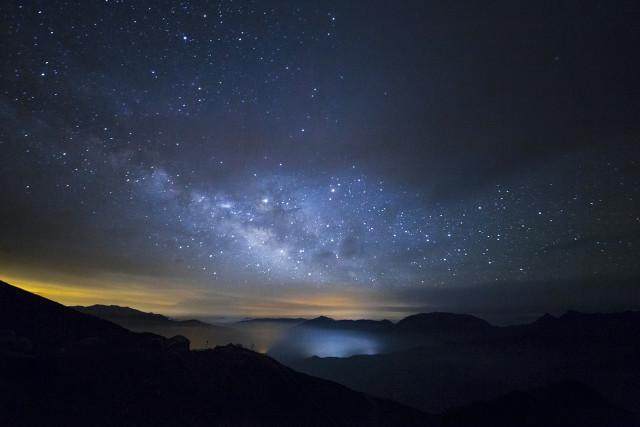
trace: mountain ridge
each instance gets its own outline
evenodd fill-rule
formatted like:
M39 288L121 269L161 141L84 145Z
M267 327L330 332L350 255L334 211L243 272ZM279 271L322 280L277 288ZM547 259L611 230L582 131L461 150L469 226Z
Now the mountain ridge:
M125 424L174 426L183 425L331 425L470 427L527 425L531 427L597 427L602 419L619 427L637 427L637 420L628 412L610 404L597 393L578 383L553 383L542 389L542 398L538 389L511 392L497 398L451 409L440 415L429 414L392 401L369 396L336 383L294 371L273 359L234 345L219 346L214 349L191 351L187 340L182 337L165 338L149 333L136 333L104 320L84 314L0 281L0 423L7 425L42 425L47 424L112 426Z
M164 315L151 312L145 312L128 306L96 304L89 306L68 306L73 309L88 314L105 319L120 319L128 321L155 322L166 325L181 326L204 326L202 327L214 326L212 324L195 319L177 320Z
M188 347L171 345L175 340L148 333L135 333L107 321L77 311L0 281L0 329L4 331L0 343L0 408L0 423L7 425L41 425L53 422L65 425L210 425L214 424L233 425L435 425L435 417L397 403L355 392L342 385L297 372L268 357L240 347L229 345L210 350L190 351Z

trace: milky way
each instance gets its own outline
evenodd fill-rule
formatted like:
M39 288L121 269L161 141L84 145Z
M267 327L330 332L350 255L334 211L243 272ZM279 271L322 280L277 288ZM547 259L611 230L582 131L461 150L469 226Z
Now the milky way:
M552 12L503 2L484 8L378 2L148 2L108 1L100 2L17 2L2 8L2 93L0 104L2 167L0 265L11 278L36 276L40 282L55 271L80 280L107 274L130 280L171 278L202 290L234 290L246 295L278 294L278 289L323 290L364 289L384 299L392 295L406 305L437 304L429 291L499 286L516 287L556 302L548 289L562 289L569 282L601 283L598 298L607 294L605 283L633 280L640 272L637 262L640 233L638 154L639 104L634 60L612 52L634 47L639 35L625 21L629 11L618 5L591 15L597 5L589 3L578 17L570 1ZM161 284L146 285L148 293L161 292ZM580 284L570 291L579 301Z

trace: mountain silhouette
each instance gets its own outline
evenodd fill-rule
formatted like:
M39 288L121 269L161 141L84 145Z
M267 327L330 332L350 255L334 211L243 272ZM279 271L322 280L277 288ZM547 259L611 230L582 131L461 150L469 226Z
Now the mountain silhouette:
M395 326L395 330L399 332L419 334L429 334L452 338L459 336L468 336L474 334L485 333L492 329L492 325L485 321L472 315L437 312L431 313L423 313L409 316L399 321Z
M503 327L495 326L473 316L442 313L429 313L410 316L387 328L384 332L358 331L354 338L354 327L340 329L340 323L323 320L323 324L332 326L332 330L313 328L306 322L294 328L268 353L298 370L347 385L353 389L388 398L430 412L442 412L452 407L466 405L479 400L495 399L517 389L524 390L567 380L583 383L617 405L638 414L640 410L640 367L635 361L640 359L640 313L632 311L620 313L582 313L571 311L557 317L546 315L529 324ZM344 350L333 344L336 354L318 354L313 351L323 347L317 342L327 342L343 340ZM368 353L361 351L363 347L349 344L364 339L377 351Z
M141 327L154 326L189 327L211 327L212 325L195 319L185 320L175 320L160 314L144 312L129 307L125 307L114 305L94 305L90 306L71 306L75 310L117 323L139 324Z
M0 281L0 425L82 425L105 426L136 425L140 426L259 425L331 425L475 427L503 427L521 425L533 427L576 426L638 426L633 414L610 403L584 384L573 381L558 382L531 389L511 390L493 399L477 399L468 405L457 407L435 415L349 389L342 385L294 371L271 358L235 345L220 346L212 350L190 350L188 338L180 336L166 338L150 333L136 333L108 321L71 309ZM396 353L387 355L316 359L322 361L356 361L360 358L371 362L381 357L397 357ZM342 323L352 329L362 326L369 332L372 324L366 322ZM362 364L355 362L353 374L364 375ZM382 381L386 372L375 365L377 379ZM402 368L411 376L415 367L408 364ZM115 309L133 316L147 317L131 311ZM422 383L426 395L433 395L427 383ZM572 315L557 321L574 322L576 317ZM436 374L445 377L450 374L445 370ZM411 351L426 351L420 347ZM322 318L321 322L335 323Z
M5 335L13 334L29 342L36 352L47 352L63 349L69 345L78 345L86 341L97 340L106 345L121 346L144 343L143 337L150 339L150 335L137 335L118 325L67 308L59 304L4 283L0 281L0 328L5 330Z
M242 331L230 326L215 325L193 319L187 320L175 320L160 314L143 312L132 308L113 305L94 305L90 306L72 306L74 310L110 321L132 331L141 332L149 332L166 337L171 337L177 335L182 335L188 338L195 349L212 348L217 345L240 344L248 345L252 340Z
M299 318L261 318L247 319L232 323L218 324L213 324L194 319L188 320L176 320L160 314L145 312L128 307L113 305L93 305L91 306L72 306L75 310L104 319L136 332L150 332L166 337L182 335L189 339L194 349L212 348L218 345L237 344L265 353L270 346L283 335L284 331L306 320Z
M283 323L298 324L306 321L308 319L302 318L296 318L266 317L261 318L250 318L238 321L237 323L241 324L254 323Z
M299 326L303 327L307 327L329 329L354 330L355 331L371 332L384 333L390 331L393 326L393 323L387 320L380 320L380 321L364 319L354 320L335 320L325 316L321 316L304 322Z
M485 427L508 426L573 427L587 427L638 426L637 420L631 413L620 409L608 403L597 393L583 384L572 381L565 381L535 388L523 391L514 391L493 400L484 402L476 402L465 407L448 410L444 418L444 426L465 426Z
M335 320L325 316L321 316L301 323L291 329L269 349L269 354L286 363L317 355L311 349L322 346L317 341L336 341L334 347L338 351L334 354L329 353L324 355L344 357L367 353L361 351L369 349L369 353L376 354L405 350L433 342L465 342L473 339L484 340L491 338L495 328L486 321L470 315L446 313L423 313L406 317L395 324L388 320Z
M390 401L370 397L335 383L295 372L270 358L237 346L219 347L213 350L189 351L184 338L167 339L153 334L132 332L112 323L74 310L4 283L0 282L0 388L0 425L190 425L431 425L437 421L434 417Z

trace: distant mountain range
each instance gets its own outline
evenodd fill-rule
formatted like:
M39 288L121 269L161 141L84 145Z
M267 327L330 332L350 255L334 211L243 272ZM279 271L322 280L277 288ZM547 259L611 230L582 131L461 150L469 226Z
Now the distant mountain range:
M140 327L157 326L165 327L169 326L174 327L209 327L213 325L195 319L185 320L175 320L159 314L143 312L129 307L125 307L114 305L94 305L90 306L71 306L75 310L117 323L127 323L133 325L139 325Z
M303 322L308 319L302 318L286 318L279 317L281 318L250 318L242 320L236 323L254 323L258 322L263 323L274 323L272 322L281 323L285 323L298 324Z
M188 342L183 336L169 339L148 333L134 333L115 324L61 305L4 283L0 282L0 409L0 425L322 425L437 425L437 418L390 401L368 397L335 383L300 374L263 355L234 346L220 347L214 350L190 351Z
M580 383L569 381L564 381L526 390L517 390L492 400L474 403L466 406L449 410L444 417L443 426L468 426L481 427L512 426L578 427L595 427L638 426L637 418L630 413L619 409L605 402L601 395Z
M194 319L183 320L170 318L161 314L149 312L144 312L130 307L115 305L105 305L98 304L89 306L68 306L75 310L117 323L120 322L124 323L137 324L144 327L157 325L158 326L187 327L201 327L222 326L218 323L209 323ZM309 320L304 318L274 317L262 317L258 318L248 318L240 320L236 322L226 322L227 325L250 323L285 323L298 324Z
M139 425L330 425L480 427L503 427L521 425L540 427L638 426L633 413L609 403L597 392L581 383L563 380L561 375L538 388L511 388L509 392L490 400L485 399L435 415L352 390L334 382L299 373L268 357L240 347L229 345L210 350L191 351L188 339L178 336L167 338L150 333L136 333L110 322L61 305L0 281L0 425ZM429 360L433 355L430 349L420 347L406 352L344 358L313 358L303 360L353 363L351 375L374 378L385 384L385 375L399 368L420 383L422 372L410 363L394 367L383 363L397 363L396 356L422 350L429 357L410 360ZM321 317L299 327L326 325L341 332L363 330L368 333L385 334L400 327L389 322L338 322ZM102 306L95 311L167 324L174 321L162 316ZM597 321L584 319L579 322L605 341L613 336L600 325L625 321L626 316L621 315L615 320L606 316ZM430 396L437 395L438 377L446 378L453 373L453 383L457 383L455 371L444 369L435 371L431 377L435 382L423 382L418 392ZM489 370L497 383L512 375L508 363L502 371L493 368L502 364L497 360ZM545 331L547 322L577 322L581 315L572 314L563 320L546 318L536 323ZM468 353L462 358L484 360L485 353ZM413 325L429 324L435 316L423 318ZM476 387L491 387L492 383L477 379ZM635 377L617 377L619 381L634 384ZM543 339L558 340L558 335L544 332ZM523 334L510 332L507 339ZM459 352L450 361L462 356Z
M273 342L287 329L306 320L304 319L282 318L266 318L246 319L238 322L221 324L213 324L194 319L186 320L172 319L160 314L143 312L132 308L113 305L94 305L90 306L72 306L72 308L83 313L92 315L117 324L133 331L154 333L166 337L177 335L183 335L189 339L193 348L199 349L212 348L218 345L239 344L251 349L266 352Z
M517 389L528 389L563 380L579 381L596 390L615 403L640 414L640 364L635 362L640 359L640 312L633 311L607 314L589 314L570 311L559 317L546 315L529 324L504 327L494 326L483 320L472 316L447 313L429 313L410 316L394 324L387 321L338 321L324 317L313 319L291 328L269 352L273 357L303 372L342 383L357 390L392 399L431 412L440 412L455 406L466 405L478 400L493 399Z

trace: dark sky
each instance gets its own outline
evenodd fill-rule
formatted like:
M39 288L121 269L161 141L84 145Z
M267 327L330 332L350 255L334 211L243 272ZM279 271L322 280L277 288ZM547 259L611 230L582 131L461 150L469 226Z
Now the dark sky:
M3 278L67 303L119 303L176 314L243 315L313 315L396 317L423 310L464 311L494 316L517 316L568 309L605 310L640 308L640 157L637 146L640 133L640 6L635 2L586 1L537 2L247 1L73 1L9 2L1 7L0 180L0 273Z

